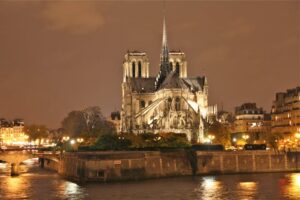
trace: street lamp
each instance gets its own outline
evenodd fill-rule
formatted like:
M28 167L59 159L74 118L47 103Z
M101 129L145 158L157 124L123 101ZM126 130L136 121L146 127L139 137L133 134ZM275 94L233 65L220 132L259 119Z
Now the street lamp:
M71 145L73 145L77 142L73 139L70 141Z
M241 137L245 140L248 140L249 139L249 135L244 135Z
M65 141L67 141L71 138L68 136L63 136L62 140Z
M80 143L81 143L85 140L82 138L77 138L77 142Z
M208 137L210 140L211 141L215 139L215 136L213 135L208 135Z

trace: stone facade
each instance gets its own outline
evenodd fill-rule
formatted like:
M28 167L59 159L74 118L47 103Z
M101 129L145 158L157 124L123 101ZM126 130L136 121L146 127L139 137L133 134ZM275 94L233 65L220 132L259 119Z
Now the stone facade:
M58 173L67 178L76 181L87 182L91 181L106 182L114 181L135 180L153 178L177 176L195 175L216 174L246 173L267 172L299 172L300 168L300 152L294 152L282 153L270 151L216 151L212 152L206 151L191 151L177 150L168 152L151 151L145 152L132 151L124 152L87 152L65 153L59 164Z
M136 133L134 134L145 133L160 133L164 132L181 133L185 133L189 141L200 142L203 138L204 121L209 113L208 100L208 85L206 77L189 78L187 75L187 62L184 52L178 51L169 52L167 44L166 30L164 21L163 36L163 42L161 56L160 71L156 77L149 76L149 60L145 52L141 52L135 51L126 53L123 65L122 100L121 121L121 132Z
M285 93L278 93L277 92L275 101L273 102L272 111L272 132L276 133L280 133L284 134L288 137L294 136L294 134L299 133L300 133L300 87L295 87L297 88L287 90Z
M4 119L0 119L0 148L3 144L3 146L21 146L25 144L27 144L28 140L29 137L25 134L24 129L24 124L23 120L19 119L16 119L12 121L9 121Z
M254 143L266 143L266 138L271 129L271 122L270 115L265 113L265 111L261 108L257 107L256 103L245 103L235 109L235 118L233 126L232 133L233 138L244 140L247 140L243 142Z

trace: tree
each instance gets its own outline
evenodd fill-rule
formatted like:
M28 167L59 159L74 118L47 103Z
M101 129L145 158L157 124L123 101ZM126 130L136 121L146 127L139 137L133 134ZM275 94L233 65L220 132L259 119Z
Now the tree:
M66 134L72 137L76 137L80 135L82 133L87 130L87 129L83 113L80 111L71 111L66 118L63 119L62 123L62 127L65 131Z
M30 140L34 140L43 138L47 138L49 133L49 132L48 128L44 125L37 125L33 124L31 125L25 125L24 130L25 134L27 134L28 135Z
M96 149L107 150L125 150L129 148L131 144L131 141L128 139L124 137L116 135L117 134L103 134L105 135L101 135L97 140L94 146Z
M208 126L206 135L213 135L214 137L213 141L212 142L216 144L221 144L224 146L229 146L230 144L230 132L229 128L216 120L212 120L212 121Z
M86 143L92 145L100 135L113 134L116 132L114 127L112 123L108 122L103 116L99 107L95 106L92 107L89 107L81 111L74 111L70 112L66 118L62 121L62 127L65 131L65 133L71 137L80 137L84 138L85 142Z
M187 139L185 134L169 133L164 133L160 134L159 146L161 147L176 148L181 148L188 147L189 145L189 143Z
M284 135L281 133L270 132L268 133L267 134L267 139L266 139L268 144L269 144L271 148L275 149L273 150L278 150L278 144L280 140L284 139Z

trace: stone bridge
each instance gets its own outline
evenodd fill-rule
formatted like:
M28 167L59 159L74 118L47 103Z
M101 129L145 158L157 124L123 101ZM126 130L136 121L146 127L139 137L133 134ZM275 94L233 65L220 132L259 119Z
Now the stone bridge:
M58 153L46 153L48 152L39 153L32 151L7 151L3 152L0 152L0 161L3 161L7 163L11 166L11 175L14 176L19 175L19 164L29 159L35 158L39 158L39 162L42 169L44 166L44 161L47 160L51 160L55 162L59 162L60 158L60 154Z

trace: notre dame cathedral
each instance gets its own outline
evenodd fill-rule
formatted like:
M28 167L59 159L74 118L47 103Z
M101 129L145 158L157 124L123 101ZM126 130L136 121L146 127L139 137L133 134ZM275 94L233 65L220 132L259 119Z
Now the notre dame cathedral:
M126 53L123 65L122 102L120 132L140 134L138 133L185 133L189 141L199 142L203 141L204 133L203 135L205 121L211 112L208 106L208 85L206 77L189 78L187 75L187 61L184 53L180 51L169 51L167 43L166 25L164 18L163 25L163 30L160 70L157 76L153 77L149 76L149 61L145 52L141 52L135 51Z

